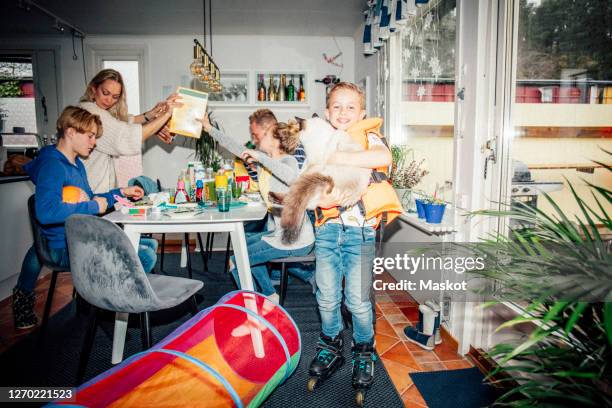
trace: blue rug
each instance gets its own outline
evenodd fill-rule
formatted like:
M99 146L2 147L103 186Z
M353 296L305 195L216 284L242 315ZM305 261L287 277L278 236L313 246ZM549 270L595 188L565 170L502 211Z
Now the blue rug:
M475 367L473 368L445 371L423 372L413 373L409 374L413 381L429 408L475 408L491 406L498 396L497 391L494 387L483 383L484 375Z

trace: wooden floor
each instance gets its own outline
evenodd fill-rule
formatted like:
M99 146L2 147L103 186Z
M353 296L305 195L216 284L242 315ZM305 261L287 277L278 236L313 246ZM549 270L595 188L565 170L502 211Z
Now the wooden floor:
M418 320L418 305L406 292L377 292L376 297L377 301L376 308L377 321L376 328L376 348L388 372L406 407L426 407L426 404L409 377L408 372L448 370L473 367L472 363L467 359L457 354L457 343L443 332L443 342L432 351L425 351L407 340L402 330L408 325L415 325ZM12 317L11 297L0 302L0 354L28 334L31 330L15 330ZM61 273L58 279L51 311L52 315L61 309L72 300L72 282L69 273ZM36 305L36 314L41 317L50 280L50 274L38 281L36 289L37 300ZM388 282L394 281L390 275L380 275Z

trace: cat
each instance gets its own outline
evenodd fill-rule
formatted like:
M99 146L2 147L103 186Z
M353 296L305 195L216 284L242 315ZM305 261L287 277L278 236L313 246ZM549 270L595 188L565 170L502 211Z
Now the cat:
M306 154L306 166L300 176L291 186L288 192L282 196L278 194L271 193L272 199L283 204L281 219L281 225L284 229L282 240L285 244L293 243L298 237L306 209L313 210L317 207L330 207L335 206L348 207L357 203L366 191L370 181L371 169L351 166L326 164L329 158L335 151L350 152L364 151L363 147L353 141L345 131L335 129L326 121L317 117L300 121L301 129L299 137ZM323 197L326 203L320 202Z

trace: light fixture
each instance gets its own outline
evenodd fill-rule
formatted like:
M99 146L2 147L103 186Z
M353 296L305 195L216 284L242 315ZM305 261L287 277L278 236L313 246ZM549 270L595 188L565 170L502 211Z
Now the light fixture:
M34 8L39 10L54 20L53 28L63 33L66 31L66 28L70 28L73 35L81 38L85 38L86 34L83 30L63 19L44 7L31 0L19 0L17 3L18 7L22 8L29 12Z
M203 90L212 93L222 92L223 88L220 82L220 71L212 56L213 39L212 38L212 17L211 6L212 0L209 0L208 8L209 10L210 50L210 54L207 52L206 47L196 39L194 39L193 60L189 68L193 77L201 83ZM206 44L206 0L203 0L203 36L204 44Z

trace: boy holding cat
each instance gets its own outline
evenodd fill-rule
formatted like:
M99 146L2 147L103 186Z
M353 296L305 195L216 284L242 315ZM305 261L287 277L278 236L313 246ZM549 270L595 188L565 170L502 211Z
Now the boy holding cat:
M375 230L384 214L368 207L367 197L370 192L370 188L359 204L341 210L323 198L316 212L316 232L315 237L317 300L322 322L322 331L317 347L317 353L310 366L310 389L314 388L317 380L328 378L344 361L342 354L342 337L343 321L341 315L342 281L345 280L344 292L346 305L352 314L353 336L353 365L352 384L357 390L369 388L373 381L375 354L372 304L370 298L372 262L375 255ZM325 116L334 128L345 131L356 141L365 147L363 151L353 152L334 152L327 163L383 170L392 163L391 153L385 144L379 130L383 120L379 118L365 119L365 96L359 87L351 83L342 82L335 85L328 94ZM395 208L393 204L386 208ZM392 210L401 212L400 208Z

